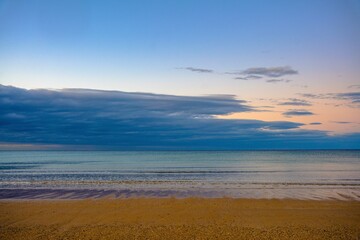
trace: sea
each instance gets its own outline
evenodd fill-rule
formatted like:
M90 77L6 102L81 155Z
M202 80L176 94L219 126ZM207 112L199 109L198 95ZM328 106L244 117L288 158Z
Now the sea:
M342 150L306 151L297 151L0 151L0 199L68 199L101 198L164 197L173 197L177 198L192 197L217 198L221 197L238 198L335 200L360 200L360 150Z

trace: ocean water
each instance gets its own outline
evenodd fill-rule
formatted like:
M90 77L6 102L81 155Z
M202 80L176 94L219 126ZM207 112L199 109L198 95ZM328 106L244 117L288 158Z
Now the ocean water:
M129 152L113 151L0 151L0 199L39 199L101 197L188 197L192 196L205 197L264 198L276 198L360 200L360 151L339 151L334 151L157 151L133 151Z

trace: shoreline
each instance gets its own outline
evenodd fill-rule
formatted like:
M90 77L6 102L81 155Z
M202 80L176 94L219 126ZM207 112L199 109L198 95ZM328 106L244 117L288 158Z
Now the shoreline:
M10 200L0 200L0 239L73 239L234 239L357 239L360 235L360 201L318 200L269 199L200 198L132 198L124 199L101 198L95 199Z
M196 187L193 188L185 186L161 187L151 185L146 187L142 186L121 187L113 188L96 187L88 188L0 188L0 200L23 199L33 200L37 199L41 200L46 199L87 199L91 198L95 199L106 198L122 199L135 198L177 198L181 199L186 198L222 198L247 199L279 199L312 200L325 201L329 200L352 201L360 201L360 195L358 186L352 187L332 188L334 187L322 188L301 187L296 188L292 187L291 188L279 187L268 188L262 187L256 188L252 187L246 188L204 188Z

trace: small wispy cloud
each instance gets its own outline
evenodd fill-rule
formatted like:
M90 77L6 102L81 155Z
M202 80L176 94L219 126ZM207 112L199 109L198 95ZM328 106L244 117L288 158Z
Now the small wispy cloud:
M240 80L257 80L261 79L272 78L265 81L268 83L281 83L279 82L288 83L292 81L293 80L285 79L277 79L280 77L291 75L298 74L298 71L295 70L288 66L282 66L278 67L255 67L246 69L242 71L229 72L225 72L225 74L239 75L233 79Z
M298 71L293 69L289 66L281 66L279 67L258 67L248 68L242 71L227 72L223 72L223 74L239 75L233 79L240 80L258 80L262 79L271 78L266 80L267 83L281 83L279 82L288 83L293 80L285 79L276 79L283 76L293 75L298 74ZM179 69L185 70L198 73L214 73L216 72L212 69L193 67L180 67Z
M298 95L302 96L302 97L315 99L322 98L320 94L305 93L299 93Z
M349 106L358 107L360 107L360 92L346 92L342 93L329 93L319 94L307 93L297 94L305 98L320 99L325 99L342 100L351 102Z
M212 73L215 71L211 69L200 68L190 67L186 67L184 68L179 68L177 69L182 69L194 72L201 73Z
M307 116L314 115L314 113L307 110L298 110L294 109L296 110L289 110L283 113L283 115L288 117L295 116Z
M321 125L323 123L319 122L313 122L309 123L309 125Z
M352 101L352 103L360 103L360 92L349 92L345 93L340 93L336 94L337 97Z
M354 122L342 121L333 121L333 123L342 124L351 124Z
M293 106L311 106L312 104L308 101L300 99L295 98L292 98L288 99L288 101L282 102L277 105Z
M260 76L252 75L248 75L250 76L238 77L237 77L233 79L242 80L253 80L262 79L262 77Z
M281 79L268 79L270 80L266 80L266 82L271 83L277 83L281 82L288 83L292 81L293 80Z
M282 66L278 67L257 67L249 68L237 74L248 75L256 75L266 77L270 77L275 78L289 75L293 75L298 74L298 71L297 71L293 69L289 66Z

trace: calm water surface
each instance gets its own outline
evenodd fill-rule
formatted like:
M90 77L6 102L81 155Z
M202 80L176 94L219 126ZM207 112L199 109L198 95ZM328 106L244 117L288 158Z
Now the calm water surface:
M218 151L173 151L151 152L72 151L0 151L0 198L74 198L111 196L116 197L135 197L139 196L160 197L174 196L179 197L197 196L204 197L220 197L224 196L244 198L280 198L360 200L360 151Z

